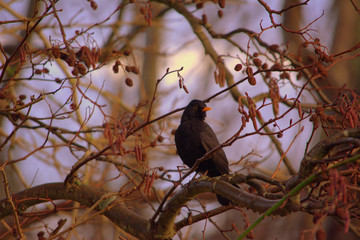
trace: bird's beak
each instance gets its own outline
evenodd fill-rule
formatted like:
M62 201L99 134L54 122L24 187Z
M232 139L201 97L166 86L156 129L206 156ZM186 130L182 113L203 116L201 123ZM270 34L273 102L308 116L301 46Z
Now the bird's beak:
M211 107L205 107L201 110L204 112L208 111L212 109Z

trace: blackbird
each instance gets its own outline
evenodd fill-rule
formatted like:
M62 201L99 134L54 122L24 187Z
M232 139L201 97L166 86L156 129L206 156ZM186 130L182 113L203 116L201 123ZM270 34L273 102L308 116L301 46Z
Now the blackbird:
M206 111L211 110L211 108L206 106L205 102L200 100L194 99L186 107L181 118L181 122L175 133L175 141L178 154L184 163L190 168L195 164L196 160L204 156L205 153L220 145L220 144L212 128L204 121L206 116ZM220 149L215 152L206 160L201 162L195 172L206 173L210 177L214 177L229 173L229 166L228 161L223 149ZM225 206L228 205L231 201L217 194L217 198L220 204Z

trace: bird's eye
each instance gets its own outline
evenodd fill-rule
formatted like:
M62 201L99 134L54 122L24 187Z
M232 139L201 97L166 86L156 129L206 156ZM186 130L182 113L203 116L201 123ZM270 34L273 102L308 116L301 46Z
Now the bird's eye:
M193 106L193 110L197 111L198 110L198 106Z

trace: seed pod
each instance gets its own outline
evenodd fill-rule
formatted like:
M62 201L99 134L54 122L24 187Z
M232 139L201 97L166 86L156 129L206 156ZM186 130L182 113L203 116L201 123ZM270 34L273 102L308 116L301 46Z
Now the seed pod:
M225 85L225 71L223 66L219 68L219 75L218 73L219 85L220 87L224 87Z
M127 72L131 72L131 66L126 65L125 68L125 69Z
M26 95L22 94L20 95L19 96L20 101L21 100L25 100L26 99Z
M246 120L245 116L241 116L242 125L245 126L246 126Z
M251 67L247 67L249 68L245 68L247 69L245 70L247 75L250 77L254 76L253 75L253 71Z
M261 66L262 63L260 59L259 58L255 58L254 57L253 62L255 65L256 66L258 67Z
M321 63L317 64L316 69L317 67L317 70L322 76L326 78L328 75L326 68L321 64L319 64Z
M271 78L269 82L269 84L270 92L269 90L270 97L272 101L272 105L274 116L277 116L279 113L279 105L280 95L279 88L277 82L274 78Z
M271 69L276 71L281 69L281 67L279 63L275 63L271 68Z
M139 71L138 67L134 66L133 67L132 65L131 70L134 74L138 74L139 72Z
M261 112L257 109L256 108L256 113L259 119L263 119L262 118Z
M297 104L298 114L301 119L303 116L302 108L300 103L298 102L297 101L296 106Z
M75 66L72 71L72 74L75 76L77 76L79 72L76 66Z
M218 0L218 5L222 8L226 7L225 6L225 0Z
M258 129L256 119L255 117L251 117L251 118L253 125L254 128L257 132Z
M84 47L81 47L80 50L75 53L75 55L77 58L77 59L81 60L81 59L84 54Z
M66 61L66 59L70 56L68 54L61 52L60 51L60 55L59 58L65 61Z
M134 148L135 157L138 162L142 162L143 161L142 154L142 150L140 146L136 145Z
M124 54L125 56L129 56L131 54L132 50L130 49L126 49L125 51L124 49Z
M203 8L204 3L202 2L200 2L196 4L196 9L200 9Z
M90 4L91 4L91 8L94 10L96 10L98 6L97 5L95 1L91 1Z
M235 71L240 71L242 68L242 64L236 64L236 66L234 68Z
M202 16L202 23L204 26L207 22L207 16L208 15L204 14Z
M158 143L159 142L163 142L164 138L163 136L159 135L157 138Z
M118 73L119 71L119 67L116 63L113 67L113 71L114 73Z
M252 76L248 78L248 80L249 84L253 86L256 85L256 81L255 77Z
M214 74L215 83L218 84L219 82L218 76L216 71L215 69Z
M131 79L127 77L125 80L126 85L130 87L134 86L133 85L133 83L132 79Z
M85 75L87 72L87 70L85 66L81 63L80 62L77 66L77 68L78 70L81 75Z
M280 74L280 79L289 79L290 81L290 74L288 72L284 72Z

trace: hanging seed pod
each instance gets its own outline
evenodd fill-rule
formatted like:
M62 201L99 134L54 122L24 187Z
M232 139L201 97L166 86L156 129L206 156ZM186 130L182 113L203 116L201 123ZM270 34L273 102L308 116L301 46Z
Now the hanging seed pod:
M225 6L225 0L218 0L218 5L222 8L226 7Z
M135 66L131 66L131 72L135 73L133 74L138 74L139 72L139 68Z
M126 85L130 87L134 86L133 85L133 80L132 79L127 77L125 80Z
M21 101L26 99L26 95L22 94L20 95L19 96L19 100L21 100Z
M87 72L87 70L85 66L81 63L80 62L77 66L77 68L78 70L81 75L85 75Z
M116 64L114 64L113 67L113 71L114 73L118 73L119 71L119 66Z
M245 69L246 73L249 77L252 77L253 75L253 71L251 67L249 67Z
M271 78L269 82L269 86L270 90L269 94L272 101L273 112L276 117L279 113L279 105L280 97L279 88L277 82L274 78Z
M255 77L252 76L248 78L248 80L249 84L253 86L256 85L256 81Z
M202 23L203 25L207 24L207 16L208 15L204 14L202 16Z
M236 64L234 68L235 71L240 71L242 68L242 64Z
M95 1L91 1L90 4L92 9L94 10L98 9L96 8L98 7L96 2Z
M203 8L204 2L200 2L196 4L196 9L199 9Z
M73 76L77 76L79 72L77 66L75 66L72 71Z
M254 65L258 67L260 67L262 63L260 59L258 58L254 58L253 61Z
M132 50L130 49L126 49L125 51L124 49L124 54L125 56L129 56L132 52Z

